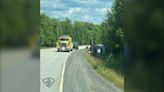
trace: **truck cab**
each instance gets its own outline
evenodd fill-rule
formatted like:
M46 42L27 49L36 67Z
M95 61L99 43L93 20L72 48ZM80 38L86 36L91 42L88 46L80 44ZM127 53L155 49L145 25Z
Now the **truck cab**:
M59 37L56 43L57 50L58 52L61 51L68 51L68 52L73 50L73 45L72 38L69 36L63 36Z

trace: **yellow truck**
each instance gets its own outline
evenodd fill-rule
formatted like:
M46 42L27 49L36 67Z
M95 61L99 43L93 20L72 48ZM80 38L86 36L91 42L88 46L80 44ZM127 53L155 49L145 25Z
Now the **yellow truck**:
M73 50L73 42L71 37L69 36L64 35L64 36L59 37L57 41L56 42L56 47L58 52L61 51L68 51L68 52Z

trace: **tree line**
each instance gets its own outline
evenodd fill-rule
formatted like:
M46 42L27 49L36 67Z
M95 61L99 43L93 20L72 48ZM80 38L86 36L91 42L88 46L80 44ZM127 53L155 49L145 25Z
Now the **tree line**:
M125 7L123 6L125 6L124 2L126 2L123 0L115 0L112 7L111 11L107 11L106 18L102 24L101 23L102 36L101 34L102 41L106 48L106 55L105 62L107 66L108 67L112 68L120 72L121 73L123 73L123 59L124 61L123 54L125 53L123 53L125 41L124 34L124 13Z
M101 26L99 25L87 22L75 21L74 22L67 18L63 20L59 20L59 19L52 18L43 13L43 14L40 15L40 45L43 46L55 46L55 41L56 43L57 38L63 35L68 35L72 37L73 39L73 41L75 41L82 45L86 44L90 44L92 39L94 39L94 41L100 43L101 41L101 35L102 31L101 30Z

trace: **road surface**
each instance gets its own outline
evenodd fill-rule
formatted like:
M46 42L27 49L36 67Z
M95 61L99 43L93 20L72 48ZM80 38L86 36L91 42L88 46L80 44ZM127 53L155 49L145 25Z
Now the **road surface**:
M83 49L75 51L75 50L71 52L56 52L56 49L54 48L50 48L52 49L42 49L41 52L41 66L40 71L41 92L124 92L118 88L112 83L106 80L98 74L96 72L92 67L87 61L85 55L85 50ZM52 87L47 87L43 81L46 78L52 78L56 81L50 86Z
M85 56L85 50L78 50L80 51L76 51L70 55L70 56L67 60L66 68L65 68L64 85L64 92L123 92L123 91L119 89L112 83L106 80L98 74L97 73L87 61L86 57Z
M62 74L64 66L64 63L66 63L67 56L68 56L70 52L55 52L57 51L56 48L52 48L48 49L41 49L40 52L40 60L41 64L40 69L40 82L41 92L61 92L59 91L63 89L61 88L63 83L62 82ZM44 81L44 79L46 79L47 78L51 78L55 80L53 84L51 83L53 82L50 82L50 86L48 88Z

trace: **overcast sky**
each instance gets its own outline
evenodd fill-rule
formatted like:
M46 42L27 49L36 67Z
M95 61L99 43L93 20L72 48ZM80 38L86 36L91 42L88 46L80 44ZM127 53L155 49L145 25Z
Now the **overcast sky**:
M94 23L99 24L104 20L106 13L107 10L111 11L111 7L113 3L113 0L40 0L41 9L40 11L41 13L45 13L49 16L53 18L58 18L62 20L66 18L69 18L74 21L77 20L81 21L85 21Z

